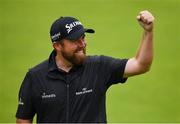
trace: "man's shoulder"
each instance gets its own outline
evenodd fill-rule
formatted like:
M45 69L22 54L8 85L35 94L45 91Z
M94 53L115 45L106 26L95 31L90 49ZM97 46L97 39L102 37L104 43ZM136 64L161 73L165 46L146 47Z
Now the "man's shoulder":
M101 55L89 55L87 60L86 63L86 64L93 63L100 63L101 57Z
M48 60L45 60L40 63L29 69L30 72L33 73L40 72L44 72L48 70Z
M91 55L89 56L88 57L88 61L86 62L98 62L108 59L114 59L112 57L103 55Z
M100 59L100 55L89 55L88 58L89 61L93 61L98 60Z

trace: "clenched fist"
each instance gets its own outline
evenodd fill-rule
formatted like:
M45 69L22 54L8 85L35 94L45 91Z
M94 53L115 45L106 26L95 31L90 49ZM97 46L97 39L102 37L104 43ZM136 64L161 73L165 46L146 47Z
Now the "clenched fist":
M149 32L153 30L153 27L154 17L149 11L145 10L146 11L141 11L137 17L137 19L140 24L144 29L145 30Z

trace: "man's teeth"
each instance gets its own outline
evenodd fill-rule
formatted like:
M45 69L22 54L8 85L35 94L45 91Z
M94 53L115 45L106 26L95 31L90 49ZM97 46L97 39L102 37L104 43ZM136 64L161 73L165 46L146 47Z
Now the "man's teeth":
M83 50L79 51L76 52L78 53L83 53Z

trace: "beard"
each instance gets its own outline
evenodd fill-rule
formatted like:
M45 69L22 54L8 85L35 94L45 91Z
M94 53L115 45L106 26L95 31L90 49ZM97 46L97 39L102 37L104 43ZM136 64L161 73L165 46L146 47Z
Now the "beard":
M72 52L67 52L63 50L61 52L62 56L71 63L76 66L78 66L82 65L86 58L86 48L79 50L78 49Z

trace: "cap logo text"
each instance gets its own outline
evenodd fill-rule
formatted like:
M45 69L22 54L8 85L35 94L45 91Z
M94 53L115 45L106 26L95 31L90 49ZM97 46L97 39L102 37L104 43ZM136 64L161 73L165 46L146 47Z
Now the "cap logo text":
M78 25L82 25L81 22L77 21L73 22L69 24L66 24L65 27L67 30L68 35L70 32L71 30L72 32L73 27L77 26Z
M50 37L54 40L57 40L61 34L60 35L60 31L59 33L55 34L52 36Z

